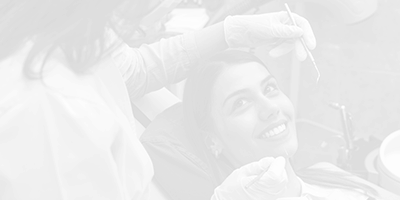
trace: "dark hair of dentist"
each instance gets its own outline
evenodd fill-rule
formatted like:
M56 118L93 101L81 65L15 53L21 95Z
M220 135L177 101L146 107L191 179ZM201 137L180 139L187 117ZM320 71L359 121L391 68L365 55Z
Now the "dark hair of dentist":
M84 72L102 58L107 48L105 43L106 39L106 27L111 29L121 36L127 37L137 31L139 20L150 10L151 4L145 1L134 1L116 0L112 1L104 0L95 1L91 0L57 0L53 1L39 0L12 0L8 1L3 1L0 8L2 11L0 15L2 21L0 25L0 59L6 58L25 45L28 40L33 40L34 44L26 61L25 69L26 75L35 76L31 68L32 60L41 53L45 52L49 55L58 48L61 48L69 64L68 66L77 72ZM121 21L125 21L125 25L130 25L130 29L125 26L124 32L119 26L121 26Z
M221 76L225 76L228 70L234 66L249 63L257 63L269 71L266 65L258 58L250 53L234 50L228 50L214 55L202 63L202 67L193 69L186 82L183 100L183 105L184 117L187 127L189 136L196 149L212 171L214 184L219 185L226 177L228 166L233 169L249 162L257 160L265 156L285 156L286 149L292 156L297 149L297 138L292 139L292 143L285 144L285 151L278 146L274 146L269 150L274 152L267 152L263 154L265 150L260 150L262 155L257 155L257 151L249 150L239 145L253 145L257 141L252 141L248 144L245 139L239 139L231 135L221 136L232 130L226 127L236 118L241 120L240 115L244 117L251 118L245 112L252 112L250 107L257 106L257 100L253 97L253 93L236 94L237 97L232 98L232 104L224 102L227 106L223 111L219 110L215 111L221 102L213 103L218 95L215 86ZM370 195L377 195L377 192L372 188L362 183L349 179L349 174L316 168L304 168L294 173L306 183L313 185L336 189L339 188L346 190L360 190ZM274 102L277 101L285 101L291 105L290 100L280 91L275 79L262 84L265 102L269 102L271 108L263 108L259 107L257 112L260 118L264 115L269 115L260 120L266 123L269 118L276 120L278 115L285 114L284 103ZM268 148L264 146L274 145L271 141L263 143L259 142L265 147L253 147L256 148ZM286 128L290 131L296 133L295 127L290 129L290 122L286 122ZM215 138L219 138L219 145L223 144L224 148L215 147ZM268 114L267 109L276 109ZM294 125L294 118L290 116L290 120ZM288 108L293 106L286 105L286 109L293 110ZM228 118L220 120L221 116ZM243 152L250 151L249 155ZM233 106L233 111L228 107ZM242 66L243 70L247 66ZM241 158L239 154L244 154ZM228 83L229 87L233 84ZM215 154L218 154L217 159ZM260 141L264 139L259 138Z

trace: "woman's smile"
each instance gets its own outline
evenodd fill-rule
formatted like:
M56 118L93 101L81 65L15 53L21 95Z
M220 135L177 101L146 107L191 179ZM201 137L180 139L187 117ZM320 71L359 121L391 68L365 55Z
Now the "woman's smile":
M270 125L269 127L262 131L258 138L263 139L274 140L279 139L285 136L287 132L286 120L283 120L279 121Z
M258 131L255 135L254 140L258 140L258 142L264 144L264 145L275 146L286 145L286 142L290 141L292 139L292 135L296 133L294 130L293 132L290 126L291 122L292 121L285 118L281 118L283 119L276 120L275 122L262 124L260 124L267 128L265 128L260 131Z

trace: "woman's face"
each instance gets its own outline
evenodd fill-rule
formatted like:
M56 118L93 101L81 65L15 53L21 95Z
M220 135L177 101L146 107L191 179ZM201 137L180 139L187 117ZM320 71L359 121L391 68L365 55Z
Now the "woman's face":
M276 81L265 67L256 62L250 62L230 67L219 75L212 91L211 105L212 109L211 115L216 129L216 139L223 150L223 154L235 164L239 166L255 161L267 156L271 156L275 157L280 156L293 155L297 149L297 140L294 116L294 109L292 104L288 97L280 91Z

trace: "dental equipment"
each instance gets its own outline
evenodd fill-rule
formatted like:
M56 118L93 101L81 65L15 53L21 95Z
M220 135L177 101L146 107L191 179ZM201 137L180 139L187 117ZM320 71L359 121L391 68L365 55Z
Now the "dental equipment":
M329 106L335 109L340 111L342 126L344 139L346 143L346 148L350 150L354 149L354 133L352 123L352 117L350 113L348 112L347 111L346 106L340 104L335 102L331 102L330 101Z
M270 166L268 166L268 168L264 170L264 171L251 181L245 186L246 190L248 188L256 182L260 180L263 175L268 171ZM288 154L286 148L284 148L287 159L288 158Z
M305 42L303 37L300 37L300 40L306 52L313 64L315 69L317 72L317 83L319 82L320 74L319 70L317 66L313 56L307 46ZM285 3L285 7L291 21L294 26L298 26L297 25L294 19L290 9L287 3Z
M345 143L345 146L340 147L338 157L338 166L346 170L351 170L351 166L350 162L353 156L352 156L358 149L358 148L354 143L355 138L352 123L352 118L351 114L347 111L345 106L335 102L331 102L330 101L329 106L335 109L340 111L343 133L339 138L343 139Z

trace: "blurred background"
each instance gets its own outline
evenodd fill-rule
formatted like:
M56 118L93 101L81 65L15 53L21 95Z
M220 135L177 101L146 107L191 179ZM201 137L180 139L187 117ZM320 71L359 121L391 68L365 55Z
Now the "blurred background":
M342 152L336 150L344 143L328 137L334 133L348 131L353 133L354 149L350 163L353 170L362 172L365 168L365 160L373 151L379 147L383 139L400 128L400 32L400 0L378 0L374 1L346 0L321 0L317 1L309 0L291 1L272 1L261 8L264 12L284 10L283 3L288 2L293 11L307 18L312 25L317 41L317 48L312 51L321 75L319 82L316 82L317 74L310 60L299 62L291 55L278 58L268 58L268 50L261 47L255 52L269 64L276 75L282 88L295 104L299 121L298 126L303 146L297 157L300 163L306 156L310 159L328 161L341 165L340 161ZM333 107L332 102L344 106L349 123L347 129L344 125L342 110Z
M400 0L394 0L160 0L155 13L168 13L164 19L156 23L151 20L151 14L147 22L147 43L161 37L168 37L182 33L186 31L196 30L223 20L227 15L265 13L285 10L284 3L288 3L292 11L303 16L309 20L314 31L317 41L317 48L311 51L322 76L317 83L317 74L310 60L300 62L291 54L276 58L271 58L268 54L269 50L266 46L248 50L253 52L267 64L271 72L276 76L281 88L293 102L297 112L300 149L293 161L300 168L319 161L328 161L348 170L355 172L374 182L371 172L366 161L372 155L376 157L378 149L384 138L395 131L400 129ZM182 96L183 83L179 83L168 88L178 97Z

